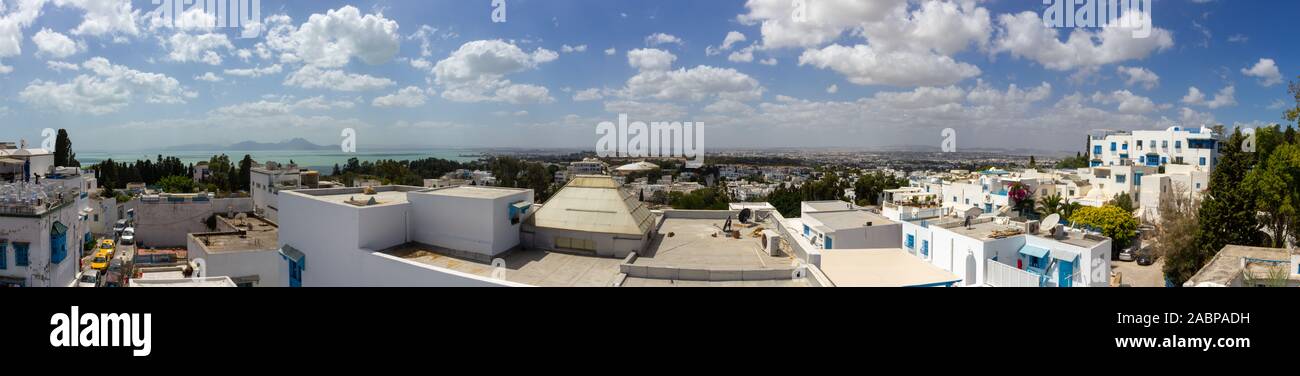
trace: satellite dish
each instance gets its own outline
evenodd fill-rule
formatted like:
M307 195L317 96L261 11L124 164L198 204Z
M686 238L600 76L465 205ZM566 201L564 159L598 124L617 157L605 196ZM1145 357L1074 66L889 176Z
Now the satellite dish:
M1044 218L1042 223L1050 227L1054 227L1060 224L1061 218L1058 214L1052 214Z
M746 209L741 210L739 214L739 221L743 224L747 224L752 216L752 210L748 208L744 208Z

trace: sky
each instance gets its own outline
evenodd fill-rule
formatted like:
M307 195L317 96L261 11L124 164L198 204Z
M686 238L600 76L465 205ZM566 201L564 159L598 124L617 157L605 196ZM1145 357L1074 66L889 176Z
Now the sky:
M212 16L196 9L169 18L150 0L0 0L0 141L40 142L44 128L67 128L78 151L148 150L177 145L281 141L301 137L320 144L339 145L345 128L355 130L357 147L440 147L596 148L596 124L627 114L630 120L704 123L706 148L723 148L940 146L944 129L955 129L957 148L1022 148L1059 151L1083 150L1088 132L1221 124L1251 126L1282 122L1281 113L1294 104L1286 89L1300 65L1297 36L1281 31L1300 10L1300 1L1156 0L1149 11L1155 28L1144 39L1123 28L1048 28L1042 21L1045 5L1035 0L802 0L721 0L697 1L575 0L261 1L261 21L243 28L215 27Z

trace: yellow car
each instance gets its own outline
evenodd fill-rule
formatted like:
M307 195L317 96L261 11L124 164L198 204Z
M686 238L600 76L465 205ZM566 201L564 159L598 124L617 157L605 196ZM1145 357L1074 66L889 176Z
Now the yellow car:
M113 240L111 239L104 239L106 240L102 240L99 246L100 251L101 250L115 250L115 244Z
M112 258L113 250L111 249L101 249L94 257L91 262L91 268L95 270L103 271L107 269Z

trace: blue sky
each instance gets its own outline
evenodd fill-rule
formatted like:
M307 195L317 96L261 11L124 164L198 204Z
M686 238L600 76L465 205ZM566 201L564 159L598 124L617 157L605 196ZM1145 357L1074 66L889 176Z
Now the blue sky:
M595 125L627 112L634 120L705 122L707 147L873 147L897 145L938 146L943 128L957 129L959 147L1020 147L1065 151L1081 149L1086 132L1102 129L1153 129L1175 125L1277 123L1287 101L1286 83L1297 75L1296 37L1278 30L1300 11L1295 1L1158 0L1153 5L1154 36L1139 40L1118 29L1050 29L1042 26L1040 1L972 0L807 0L810 17L797 23L790 19L790 0L682 1L506 0L506 22L492 23L492 1L262 1L262 23L258 37L242 39L240 29L212 28L198 22L162 26L150 13L157 8L147 0L0 0L0 126L4 139L38 141L43 128L67 128L81 150L135 150L196 143L225 144L248 140L271 142L300 136L321 144L338 144L343 128L357 129L359 146L595 147Z

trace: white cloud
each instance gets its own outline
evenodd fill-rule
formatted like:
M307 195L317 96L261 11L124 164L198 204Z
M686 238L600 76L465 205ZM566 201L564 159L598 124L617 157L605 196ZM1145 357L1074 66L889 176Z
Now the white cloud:
M70 71L78 71L82 68L79 65L62 61L47 61L47 66L48 68L57 72Z
M773 66L777 65L778 62L776 58L765 58L767 59L760 60L759 63L763 65Z
M64 35L45 28L33 36L32 41L38 46L38 53L47 56L58 59L65 58L77 54L85 49L84 45L77 43L70 38Z
M83 63L82 68L92 73L80 75L69 82L61 84L53 82L38 80L34 81L19 94L20 100L35 107L67 113L85 113L95 115L102 115L119 111L141 98L147 103L160 104L185 104L187 99L195 97L194 93L185 90L177 80L162 74L137 71L124 66L114 65L107 59L97 56Z
M426 103L426 91L416 86L411 86L400 90L393 94L375 98L372 102L373 107L388 108L400 107L411 108L422 106Z
M321 89L339 91L366 91L382 89L395 85L395 82L386 78L377 77L361 74L348 73L341 70L328 70L308 65L289 75L284 82L285 85L298 87L306 89Z
M579 53L586 52L589 46L585 45L571 46L566 44L562 45L561 52L568 53L575 53L575 52Z
M901 7L905 8L907 0L879 0L873 1L851 0L826 0L805 2L807 11L805 20L798 22L794 19L795 10L793 2L786 0L752 0L746 2L745 6L750 12L737 17L740 22L747 25L761 24L762 43L764 48L818 47L837 39L848 30L859 28L864 22L880 22L895 12Z
M183 32L179 32L166 39L165 45L170 51L167 57L169 61L182 63L199 62L216 66L222 64L221 50L231 51L235 48L226 35L222 33L191 34Z
M559 56L556 52L540 48L531 53L525 52L514 44L499 40L479 40L466 43L447 58L438 62L433 68L436 83L444 87L442 95L445 99L460 102L472 102L493 101L515 103L548 103L554 101L545 87L533 85L515 84L504 77L508 75L534 69L543 64L556 60Z
M1149 98L1134 94L1127 90L1118 90L1109 94L1105 94L1098 92L1093 95L1092 100L1097 103L1118 105L1117 109L1120 113L1133 114L1144 114L1156 111L1159 107Z
M22 54L23 30L31 25L40 15L45 2L44 0L19 2L17 7L6 12L0 11L0 74L8 74L14 69L3 64L3 59Z
M1235 86L1227 86L1216 93L1213 99L1207 101L1207 96L1196 87L1190 87L1188 93L1182 98L1182 103L1190 105L1204 106L1212 109L1216 109L1224 107L1234 106L1238 103L1235 99Z
M800 65L809 65L824 69L831 69L845 76L850 82L860 85L928 86L949 85L981 74L981 70L973 65L956 61L951 57L925 52L903 51L882 52L866 45L859 45L848 47L835 44L819 50L811 49L804 52L799 59Z
M657 49L636 49L628 52L628 57L629 65L643 71L661 71L670 69L673 63L677 58L675 55L666 51Z
M138 25L142 12L137 9L133 9L131 0L52 0L56 6L77 8L85 12L81 23L71 31L73 35L99 36L110 35L138 36L140 32Z
M591 88L589 89L581 90L575 93L573 99L575 102L590 101L599 100L605 98L601 90L597 88Z
M719 68L707 66L698 66L692 69L664 70L645 70L630 78L621 93L625 97L639 99L645 98L661 100L678 100L701 101L711 98L729 99L743 101L760 99L764 90L756 80L745 74L729 68Z
M223 81L223 78L219 76L212 72L206 72L205 74L198 76L194 77L195 80L209 82L219 82Z
M608 56L612 56L617 54L617 49L611 47L611 48L604 50L605 55Z
M1159 85L1159 76L1146 68L1121 66L1116 69L1120 74L1126 78L1126 86L1140 85L1146 89L1151 90Z
M746 41L747 39L745 35L739 32L735 31L730 31L726 36L720 48L723 50L727 50L731 49L733 45L737 43Z
M432 48L432 39L434 35L438 30L438 29L428 25L422 25L417 32L407 37L408 40L412 40L417 39L421 41L421 57L430 57L433 55Z
M1134 38L1131 30L1119 27L1107 27L1095 32L1076 28L1063 43L1059 38L1058 29L1045 27L1037 12L1023 12L1018 14L1004 14L999 17L999 23L1003 29L994 42L997 52L1009 52L1013 56L1032 60L1051 70L1064 71L1080 68L1086 68L1132 60L1144 59L1154 53L1174 47L1173 34L1167 30L1154 27L1149 38ZM1137 12L1129 12L1122 17L1129 18L1142 17Z
M748 63L754 61L753 50L754 48L751 46L731 53L728 57L728 61L739 63Z
M267 67L246 68L236 69L228 69L223 72L227 75L242 77L256 78L267 75L278 74L282 72L282 66L278 64L275 64Z
M664 33L656 33L646 37L645 44L652 47L664 44L675 44L680 45L684 43L681 39L673 35Z
M1241 73L1247 76L1259 78L1260 85L1267 87L1273 86L1282 83L1283 79L1279 69L1273 59L1260 59L1252 68L1242 68Z
M839 89L838 85L833 84L827 88L826 92L830 94L834 94L838 93Z
M336 10L330 10L323 14L314 14L304 23L296 29L273 26L267 38L270 46L291 55L281 59L292 61L296 59L308 64L324 68L338 68L347 64L354 58L370 65L377 65L389 62L397 53L400 47L399 26L397 22L386 18L381 14L362 14L357 8L348 5ZM284 21L268 19L268 24L272 24Z

